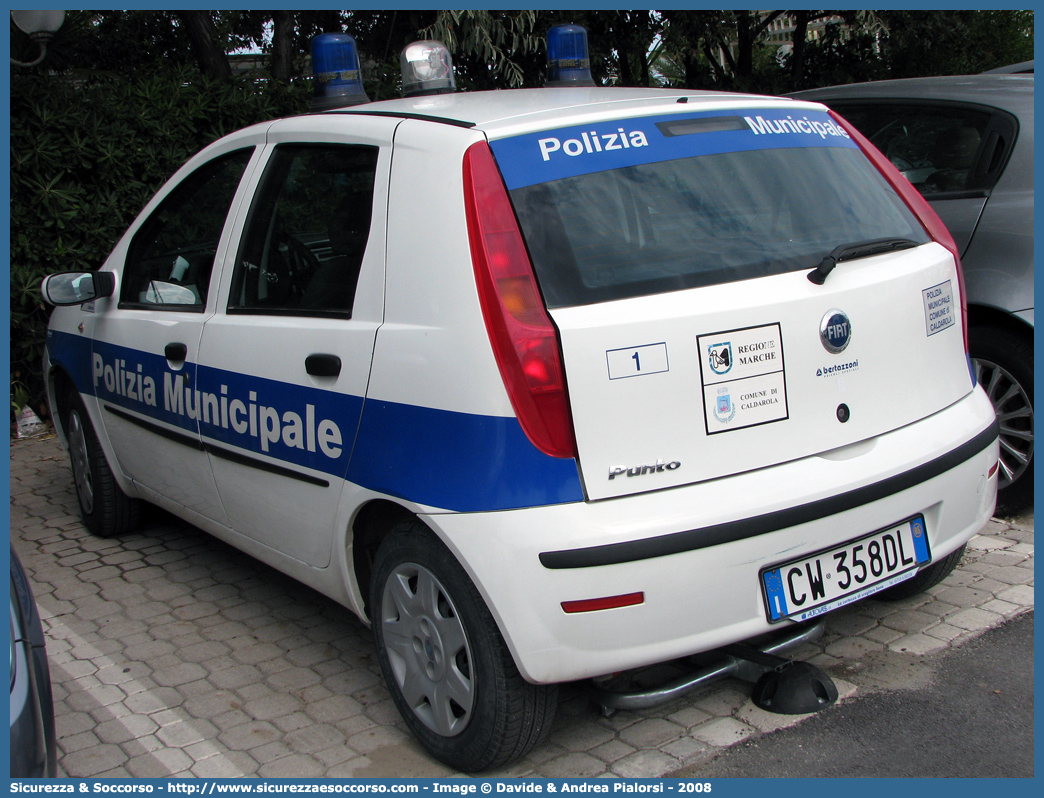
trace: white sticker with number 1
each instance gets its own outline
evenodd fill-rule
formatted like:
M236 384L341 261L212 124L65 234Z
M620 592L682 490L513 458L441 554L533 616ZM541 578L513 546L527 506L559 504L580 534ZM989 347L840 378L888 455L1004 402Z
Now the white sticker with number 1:
M664 372L669 371L666 343L659 343L634 347L611 350L606 351L609 379L613 380Z

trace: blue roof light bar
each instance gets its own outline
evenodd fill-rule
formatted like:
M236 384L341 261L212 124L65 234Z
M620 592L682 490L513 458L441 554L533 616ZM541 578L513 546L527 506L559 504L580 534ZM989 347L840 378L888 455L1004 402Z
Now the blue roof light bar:
M341 33L324 33L313 38L311 44L314 93L310 111L315 112L370 102L363 88L357 45L353 36Z
M546 87L564 87L595 86L591 73L586 29L577 25L558 25L549 29L547 36L548 67Z

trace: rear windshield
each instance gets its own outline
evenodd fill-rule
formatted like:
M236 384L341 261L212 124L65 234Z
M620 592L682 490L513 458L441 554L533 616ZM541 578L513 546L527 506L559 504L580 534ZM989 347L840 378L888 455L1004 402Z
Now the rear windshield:
M548 308L566 307L712 285L813 268L837 245L884 238L904 238L919 244L929 241L921 225L861 152L825 114L806 113L788 116L777 111L710 116L651 118L566 129L493 142Z

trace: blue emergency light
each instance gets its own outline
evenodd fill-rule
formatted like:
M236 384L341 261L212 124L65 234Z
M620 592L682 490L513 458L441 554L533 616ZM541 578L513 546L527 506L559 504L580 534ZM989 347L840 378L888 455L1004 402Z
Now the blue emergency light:
M323 33L312 38L311 46L314 93L309 111L315 112L365 103L369 100L363 88L361 71L356 41L351 35L340 33Z
M547 45L548 61L546 87L595 86L591 73L586 28L576 25L560 25L551 27L547 34Z
M455 81L450 53L443 43L433 40L424 40L411 43L403 50L400 56L402 79L402 90L405 97L451 93L456 91Z

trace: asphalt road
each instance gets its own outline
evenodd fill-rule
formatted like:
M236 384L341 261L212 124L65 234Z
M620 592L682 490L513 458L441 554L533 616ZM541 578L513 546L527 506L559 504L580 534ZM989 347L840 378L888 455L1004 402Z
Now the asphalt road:
M705 778L826 777L1032 777L1034 773L1033 742L1034 673L1033 662L1034 617L1031 611L957 648L924 658L912 666L909 658L886 654L843 676L861 687L859 697L831 708L799 724L730 748L709 762L670 775Z

